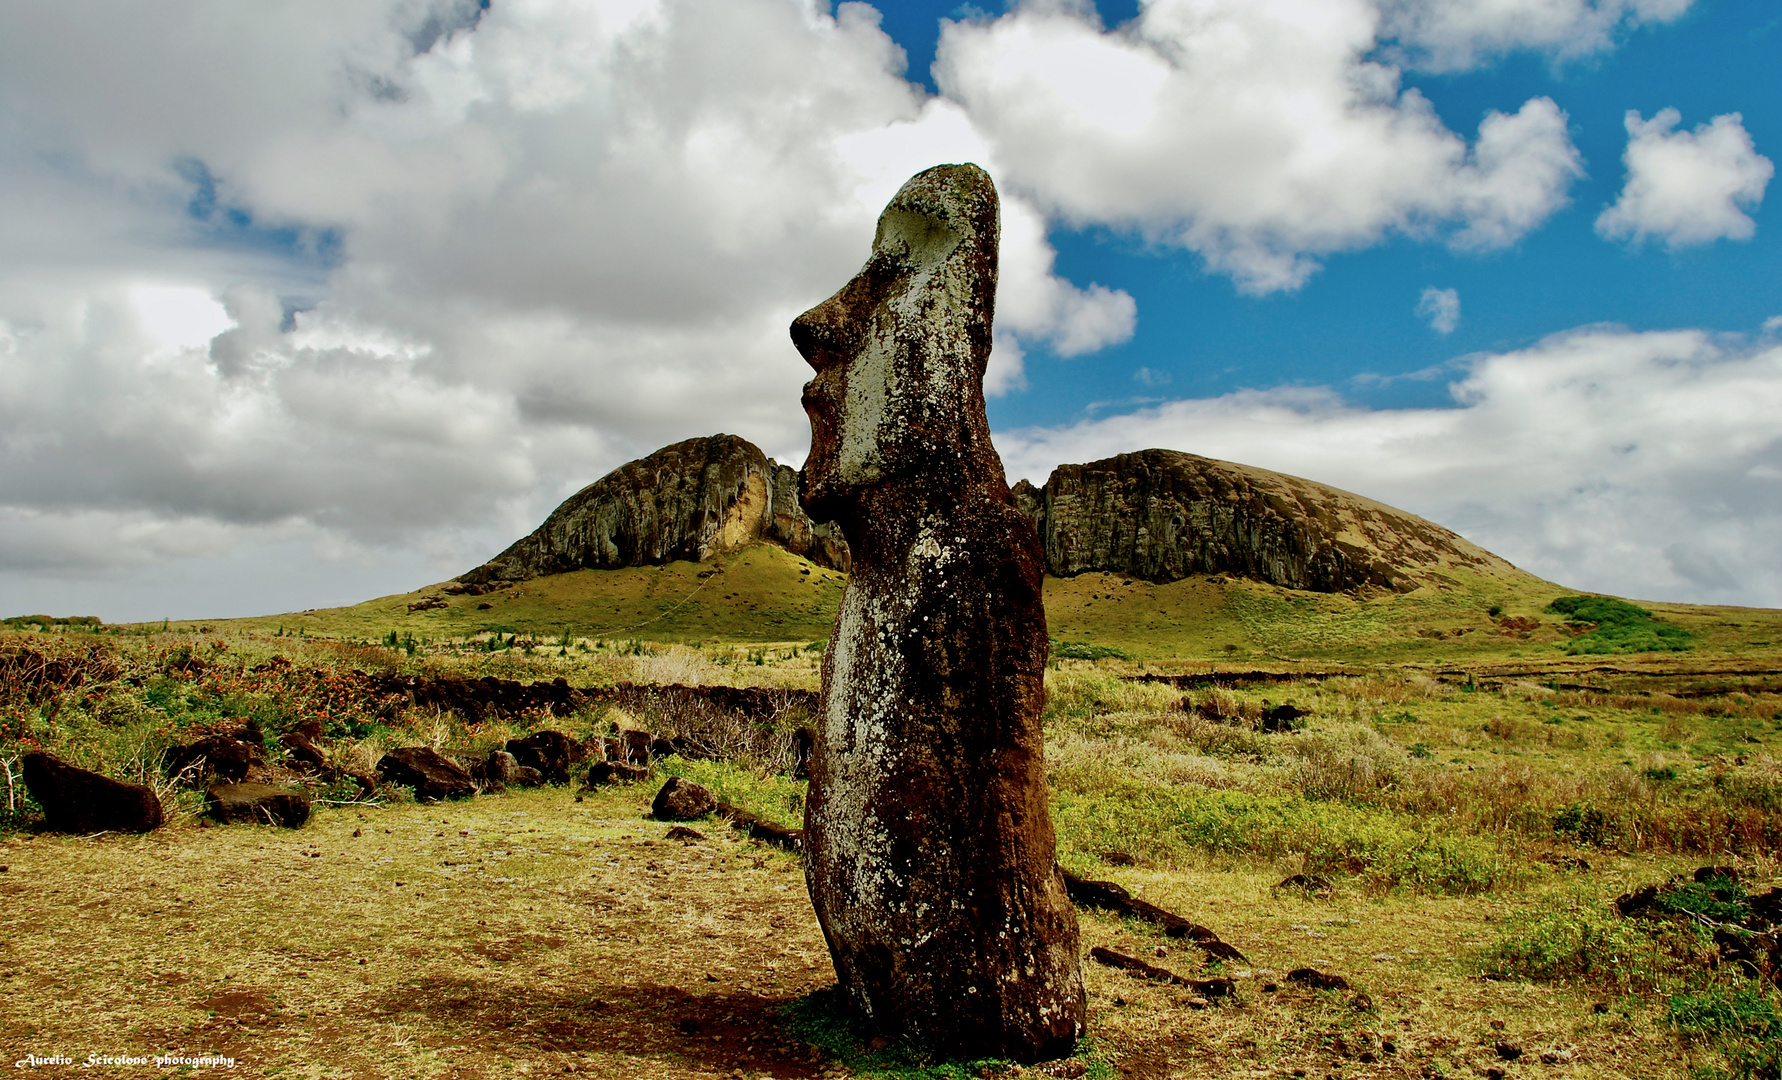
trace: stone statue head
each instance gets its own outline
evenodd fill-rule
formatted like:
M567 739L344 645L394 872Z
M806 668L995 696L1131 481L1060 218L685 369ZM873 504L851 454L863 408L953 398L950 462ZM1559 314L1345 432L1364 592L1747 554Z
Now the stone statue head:
M988 454L999 482L1003 474L989 442L982 383L991 344L999 233L999 202L990 176L973 164L934 166L907 181L880 216L871 256L860 272L833 296L797 318L790 329L794 344L817 374L804 388L803 403L812 423L812 445L800 481L800 494L808 512L819 520L846 519L862 494L895 477L972 478Z

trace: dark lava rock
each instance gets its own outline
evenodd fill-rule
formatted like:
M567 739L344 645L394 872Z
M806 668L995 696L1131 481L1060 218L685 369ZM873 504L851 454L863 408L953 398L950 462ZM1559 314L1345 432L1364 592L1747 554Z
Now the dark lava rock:
M614 783L642 781L648 777L648 769L610 761L595 762L590 768L586 780L586 786L591 787Z
M1069 898L1078 905L1098 908L1151 923L1160 927L1169 938L1185 938L1213 959L1247 962L1247 957L1234 947L1222 941L1212 930L1134 896L1122 886L1114 882L1080 878L1068 871L1061 871Z
M1495 1052L1500 1059L1506 1061L1516 1061L1523 1055L1523 1050L1519 1045L1508 1042L1498 1042L1495 1047Z
M616 734L617 744L616 753L609 752L608 757L614 760L634 765L648 765L650 761L650 750L654 739L648 732L633 730L621 730Z
M1328 893L1334 890L1333 883L1318 874L1293 874L1272 887L1276 890L1289 889L1303 891L1309 893Z
M152 788L128 784L73 766L44 751L25 754L22 763L23 778L29 794L44 810L47 827L54 831L84 834L111 831L146 833L165 823L164 808Z
M520 764L515 755L506 751L492 751L484 767L486 779L493 783L505 786L534 787L542 786L547 780L537 768Z
M281 737L280 742L285 749L290 760L305 770L318 773L325 773L330 771L327 759L322 750L304 732L292 731Z
M388 783L412 788L417 799L423 801L468 797L477 793L474 783L468 772L456 762L427 747L407 747L388 751L378 763L377 769Z
M666 832L665 839L678 840L688 844L705 841L709 839L701 832L683 825L675 825Z
M717 802L712 792L704 786L680 777L671 777L659 790L652 803L652 816L662 821L688 821L707 815L717 809Z
M175 746L167 750L163 758L163 770L171 777L189 776L193 778L212 776L227 782L243 781L254 769L265 767L266 763L260 745L224 734L212 734L189 744Z
M1261 718L1260 727L1263 732L1272 733L1290 733L1296 731L1302 726L1300 722L1302 718L1311 715L1310 711L1300 709L1290 704L1281 704L1265 711Z
M1290 970L1286 976L1287 981L1315 990L1347 990L1351 985L1342 976L1324 973L1309 967Z
M1069 1054L1084 1026L1086 1004L1078 958L1076 917L1058 871L1047 795L1040 717L1048 642L1040 591L1044 565L1040 538L1013 502L986 422L982 380L991 346L999 228L997 195L988 175L974 165L943 165L911 178L882 213L869 262L841 291L793 321L791 340L816 373L803 394L813 433L798 492L811 519L839 522L854 561L823 665L822 700L806 805L806 881L843 989L881 1028L954 1055L1046 1060Z
M665 564L677 560L704 561L762 539L822 565L846 572L849 566L848 546L834 526L811 520L796 498L797 472L766 458L760 449L738 436L720 434L677 443L619 467L566 500L537 529L482 566L458 577L460 584L483 587L577 570Z
M793 780L809 780L809 762L815 743L815 732L811 727L801 726L793 732L790 751L792 760L790 775Z
M582 756L580 744L562 732L551 730L543 730L521 739L506 742L506 751L514 757L519 765L537 770L545 782L553 784L569 784L571 767Z
M731 822L732 827L743 832L751 838L791 852L800 852L803 847L803 831L789 829L755 815L745 810L720 802L716 811Z
M234 783L213 786L206 792L206 811L219 822L271 824L292 828L301 827L311 817L311 802L305 794L258 783Z

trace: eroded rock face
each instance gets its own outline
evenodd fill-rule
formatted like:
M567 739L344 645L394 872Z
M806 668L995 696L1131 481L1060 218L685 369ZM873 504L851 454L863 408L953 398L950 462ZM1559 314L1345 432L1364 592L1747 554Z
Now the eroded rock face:
M1085 464L1058 466L1041 489L1022 481L1013 491L1017 504L1035 523L1043 539L1047 572L1061 578L1095 570L1123 573L1159 584L1198 574L1226 573L1296 589L1338 593L1367 588L1409 591L1455 568L1516 572L1509 564L1429 521L1351 493L1287 475L1170 450L1151 449Z
M704 561L764 539L832 569L848 570L847 546L832 525L811 521L795 499L795 471L767 459L759 448L737 436L722 434L679 442L615 470L562 503L539 528L484 565L457 579L470 586L484 586L585 569L604 569L663 564L674 560Z
M1039 1060L1068 1053L1086 1016L1074 914L1058 871L1043 768L1040 718L1047 644L1040 539L1012 499L985 420L982 378L990 349L998 236L998 202L990 177L973 165L929 169L907 183L881 216L871 258L853 282L793 323L792 340L817 373L803 396L814 429L800 493L811 518L838 521L850 542L852 571L825 660L804 834L809 889L842 985L885 1032L919 1039L945 1052Z

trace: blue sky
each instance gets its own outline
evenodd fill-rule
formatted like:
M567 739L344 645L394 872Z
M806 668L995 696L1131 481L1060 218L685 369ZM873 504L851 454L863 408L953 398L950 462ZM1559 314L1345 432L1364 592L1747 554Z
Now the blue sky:
M795 464L809 443L787 323L848 279L866 255L876 214L907 176L938 161L977 160L998 180L1005 222L989 415L1010 476L1042 481L1053 466L1158 445L1311 477L1423 514L1552 581L1639 598L1782 606L1782 268L1771 181L1782 134L1782 13L1758 0L1180 0L872 5L805 0L339 0L244 7L227 0L31 0L9 16L0 67L0 612L96 613L107 619L243 615L345 603L438 581L482 562L604 471L675 440L728 430Z

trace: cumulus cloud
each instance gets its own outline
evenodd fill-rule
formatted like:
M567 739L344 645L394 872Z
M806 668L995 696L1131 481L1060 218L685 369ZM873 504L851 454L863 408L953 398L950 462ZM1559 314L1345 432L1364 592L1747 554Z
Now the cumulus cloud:
M997 436L1010 476L1041 482L1059 462L1082 462L1145 447L1165 447L1275 469L1373 497L1439 522L1532 572L1567 586L1652 599L1782 606L1782 439L1772 419L1782 407L1782 347L1771 341L1733 345L1699 330L1638 333L1600 326L1561 334L1522 351L1473 358L1467 374L1452 385L1455 408L1372 410L1356 407L1326 388L1290 388L1180 401L1058 428L1027 428Z
M253 12L215 0L175 0L152 11L79 0L21 11L0 42L0 249L0 566L72 574L284 541L358 557L375 549L431 551L435 578L485 558L569 492L623 460L692 434L733 430L794 461L808 438L797 389L809 374L786 337L791 318L846 280L866 258L875 214L905 178L940 159L996 164L956 105L924 97L871 7L760 0L565 0L493 5L405 0ZM1058 278L1041 214L1010 191L992 392L1021 386L1024 348L1077 355L1132 336L1136 306L1125 292ZM58 527L81 534L52 552L44 542Z
M1047 230L1060 224L1110 226L1193 251L1255 293L1295 287L1328 255L1399 234L1477 250L1513 243L1561 206L1580 165L1558 106L1542 97L1485 117L1470 144L1398 81L1400 65L1507 48L1589 51L1566 43L1664 16L1664 3L1579 0L1549 24L1481 14L1469 31L1444 14L1358 1L1154 0L1130 27L1107 33L1084 4L1035 4L944 30L934 98L906 78L906 59L867 4L755 0L329 0L297 8L170 0L151 6L71 0L11 12L0 53L0 500L0 591L15 601L88 586L107 617L161 615L168 596L210 597L210 612L247 614L334 580L331 602L448 576L492 554L569 493L618 463L689 435L731 430L796 463L808 442L796 391L809 374L786 338L790 319L844 282L866 259L875 215L905 178L936 161L978 161L1004 194L1004 242L990 393L1024 387L1030 356L1077 357L1132 338L1139 311L1126 291L1060 275Z
M1562 112L1550 98L1532 98L1513 113L1488 112L1472 146L1444 126L1424 96L1400 88L1398 68L1368 58L1381 46L1381 13L1368 0L1330 0L1312 5L1284 0L1152 0L1135 20L1113 32L1064 5L1028 4L995 21L945 23L934 72L942 92L963 106L1011 185L1063 220L1132 229L1154 242L1192 249L1248 292L1262 293L1301 286L1326 254L1375 244L1387 233L1442 237L1458 248L1489 249L1512 243L1560 208L1581 165Z
M1423 289L1416 310L1418 317L1427 321L1432 329L1443 335L1449 334L1457 327L1460 316L1460 300L1456 288L1440 289L1431 286Z
M1630 139L1624 157L1628 178L1616 202L1596 219L1596 232L1608 239L1640 243L1655 236L1674 249L1723 239L1748 240L1755 234L1755 222L1748 213L1757 207L1774 172L1772 161L1757 153L1738 113L1721 115L1689 132L1674 130L1682 118L1676 109L1666 108L1647 121L1630 109L1624 121Z
M1542 51L1561 61L1603 52L1614 44L1616 32L1677 19L1691 6L1691 0L1385 0L1381 5L1383 33L1407 60L1426 70L1454 70L1471 68L1488 58L1523 49Z

